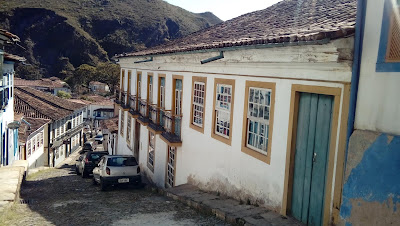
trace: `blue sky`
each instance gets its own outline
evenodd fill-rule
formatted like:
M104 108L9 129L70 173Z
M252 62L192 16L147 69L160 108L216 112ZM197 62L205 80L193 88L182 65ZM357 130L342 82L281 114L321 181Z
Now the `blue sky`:
M258 10L264 9L282 0L164 0L169 3L180 7L195 13L199 13L208 11L213 13L218 17L223 20L228 20L246 13Z

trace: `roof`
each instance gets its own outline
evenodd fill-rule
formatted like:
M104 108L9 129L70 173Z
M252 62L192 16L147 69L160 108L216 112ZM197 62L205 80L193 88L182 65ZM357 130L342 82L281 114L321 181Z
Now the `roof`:
M7 53L4 53L4 60L17 61L23 62L27 60L23 57Z
M110 98L101 96L99 95L84 95L86 96L81 96L79 100L77 99L71 100L78 103L85 103L94 105L107 106L114 106L114 102Z
M30 134L36 131L44 125L50 122L51 120L48 119L38 118L23 117L22 119L21 117L21 125L18 130L18 137L19 141L24 143L26 141ZM30 129L28 124L22 121L23 120L24 120L30 124Z
M106 86L107 84L97 81L92 81L88 84L91 85L101 85Z
M309 41L314 41L326 39L335 39L348 36L354 34L355 30L357 0L326 0L322 1L310 0L284 0L268 8L246 14L189 35L166 43L155 47L136 52L121 54L115 57L139 56L164 54L211 49L217 49L229 47L262 45L275 43Z
M71 114L76 110L80 109L86 106L85 104L77 103L72 102L66 99L63 99L53 95L40 91L34 89L29 87L15 87L14 91L15 95L15 105L14 103L15 112L19 113L23 113L27 117L31 117L34 115L38 115L37 113L45 116L50 119L54 120L58 120L63 118ZM28 110L24 110L26 106L30 106Z
M10 40L5 40L3 41L19 42L20 42L20 38L17 35L13 34L10 32L6 30L2 29L0 29L0 35L4 36Z
M46 79L47 78L36 80L27 80L19 78L15 78L14 81L14 85L17 86L24 87L22 86L33 87L37 87L56 88L62 88L69 85L66 83L60 80L52 81L54 80Z
M102 127L107 129L112 133L117 133L118 131L118 121L119 117L117 115L116 117L104 120L103 120L100 122Z

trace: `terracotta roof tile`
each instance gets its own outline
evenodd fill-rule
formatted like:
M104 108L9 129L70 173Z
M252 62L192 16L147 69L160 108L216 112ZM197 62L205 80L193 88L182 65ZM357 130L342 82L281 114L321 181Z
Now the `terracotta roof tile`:
M37 87L56 88L61 88L69 85L66 83L60 80L56 81L53 81L49 79L30 80L27 80L19 78L15 78L14 83L15 86L24 87L24 86L29 87Z
M357 0L284 0L268 8L243 15L189 35L169 42L165 44L137 52L117 55L116 57L153 55L209 49L275 43L320 40L328 38L334 39L354 34L355 29Z
M14 91L16 100L14 106L16 113L22 113L27 117L35 115L33 111L25 112L21 109L25 108L18 106L23 103L43 115L53 120L58 120L63 118L69 115L74 111L84 107L84 104L76 103L55 96L50 94L27 87L15 87Z
M117 133L118 131L118 121L119 119L117 115L116 117L109 119L103 120L101 121L101 125L102 127L107 129L112 133Z
M28 130L28 124L24 123L26 122L21 122L21 125L19 129L18 130L18 136L19 141L24 142L26 141L29 135L37 130L44 125L50 122L51 120L48 119L38 118L23 117L24 120L30 124L30 130Z

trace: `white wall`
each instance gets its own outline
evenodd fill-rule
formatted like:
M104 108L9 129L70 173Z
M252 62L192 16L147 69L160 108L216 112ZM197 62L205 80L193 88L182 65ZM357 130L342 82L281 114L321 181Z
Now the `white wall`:
M351 62L345 61L338 62L338 48L352 48L353 42L352 38L335 41L323 46L288 47L252 50L243 50L224 53L224 59L206 64L201 66L199 61L215 55L217 53L182 54L167 56L158 56L154 58L155 62L140 64L132 64L137 59L129 58L120 58L120 64L125 70L132 69L133 76L138 71L142 71L142 98L145 98L148 72L153 72L153 87L158 87L158 74L166 74L166 109L170 109L172 105L172 75L183 75L182 124L182 147L177 149L176 178L176 186L190 181L202 187L212 190L224 189L226 193L252 196L276 208L280 207L283 195L287 145L290 102L292 84L299 84L341 88L351 80ZM276 83L274 120L272 137L270 137L271 151L271 163L267 164L251 156L241 152L242 133L245 84L246 80ZM214 78L235 79L235 90L232 131L232 142L231 146L221 142L211 137L214 91ZM164 186L167 155L167 145L157 134L154 174L147 167L147 158L148 132L146 127L141 126L140 162L145 171L157 185ZM189 128L192 86L192 76L207 76L207 83L204 134ZM153 98L157 97L157 89L154 88ZM340 112L342 107L340 103Z
M383 12L384 0L380 1L368 1L366 15L365 28L359 86L356 112L355 125L356 129L377 131L396 134L400 134L400 103L399 99L400 95L400 72L375 72L378 53Z

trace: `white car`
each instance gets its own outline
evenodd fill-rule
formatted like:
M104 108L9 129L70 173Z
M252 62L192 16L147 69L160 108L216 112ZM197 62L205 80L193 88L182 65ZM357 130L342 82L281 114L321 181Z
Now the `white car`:
M100 184L102 192L112 185L124 184L141 185L141 177L140 168L134 156L128 155L104 155L101 159L98 166L93 169L93 184Z

